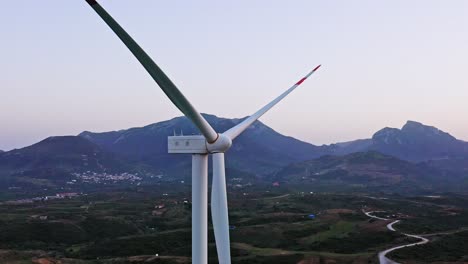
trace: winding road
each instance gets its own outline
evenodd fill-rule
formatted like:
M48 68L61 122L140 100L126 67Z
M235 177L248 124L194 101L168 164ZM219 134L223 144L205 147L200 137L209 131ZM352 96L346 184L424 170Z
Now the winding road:
M285 198L291 195L289 194L285 194L283 195L272 197L259 198L251 199L252 200L271 200Z
M378 256L380 264L400 264L386 257L387 254L395 250L397 250L401 248L414 246L428 243L429 241L428 239L421 236L420 236L409 234L401 233L406 236L419 239L421 240L418 242L394 247L385 250L378 253ZM390 220L390 219L379 217L372 215L372 213L379 212L384 212L382 211L373 211L365 212L363 211L367 216L373 218L386 221ZM394 232L396 231L393 226L395 224L401 221L399 220L395 220L387 225L387 229Z

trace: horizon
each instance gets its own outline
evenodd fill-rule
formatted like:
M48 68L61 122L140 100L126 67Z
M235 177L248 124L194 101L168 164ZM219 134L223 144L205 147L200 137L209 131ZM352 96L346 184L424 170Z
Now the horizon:
M293 6L274 0L267 5L245 1L233 3L188 3L140 1L138 5L121 1L100 1L163 69L199 111L226 117L248 116L287 88L316 65L324 64L320 70L274 109L260 120L278 132L317 145L335 143L370 137L382 127L400 127L409 119L441 129L462 140L468 140L468 124L463 122L468 113L465 103L468 93L464 71L468 66L467 43L468 19L463 12L468 6L466 0L443 3L439 1L393 1L389 3L378 3L363 0L351 3L345 1L321 2L299 1ZM0 148L5 151L30 145L49 136L76 135L85 130L102 132L142 126L182 115L171 103L128 51L90 9L85 1L59 2L49 0L25 4L17 1L5 3L0 11L0 28L6 41L0 44L2 55L0 90L5 95L0 104Z
M97 133L102 133L133 129L134 128L141 128L162 122L169 121L176 118L187 117L183 116L176 116L176 117L151 123L144 125L125 128L106 131L97 131L83 130L76 134L52 135L50 135L28 145L6 149L0 148L0 150L5 151L9 151L26 147L30 146L51 137L61 137L74 136L78 136L82 133L86 132ZM345 141L339 141L327 143L320 144L313 142L306 141L298 138L292 137L298 140L317 146L351 142L351 141L367 139L371 139L374 134L382 129L387 128L395 128L400 129L409 122L414 122L419 123L425 126L434 127L453 136L458 140L465 141L466 143L466 140L457 137L451 133L441 128L430 125L432 124L427 124L420 122L416 120L408 120L398 127L392 127L386 126L379 129L375 131L368 137L356 138L351 140ZM248 117L248 116L237 118L233 118L221 117L213 114L203 113L201 115L212 115L218 118L225 119L242 119ZM289 136L291 135L284 134L278 131L267 124L259 120L261 122L265 125L271 128L284 136ZM219 131L220 133L225 131Z

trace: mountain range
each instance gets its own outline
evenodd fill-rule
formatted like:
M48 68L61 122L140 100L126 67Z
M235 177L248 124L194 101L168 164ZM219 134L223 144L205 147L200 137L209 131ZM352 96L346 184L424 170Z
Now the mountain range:
M435 127L424 125L418 122L412 121L408 121L401 129L386 127L376 132L371 139L358 140L344 143L335 144L330 146L336 148L330 153L337 154L345 154L355 152L372 150L397 157L401 159L415 162L431 160L468 157L468 143L457 139L449 134Z
M268 182L277 181L296 183L348 185L362 185L373 187L395 186L408 189L408 186L418 186L422 189L429 189L433 186L448 186L456 181L466 182L468 167L468 143L457 139L447 133L436 128L409 120L401 129L393 128L384 128L378 131L370 138L335 144L318 146L279 134L258 120L243 134L236 139L236 143L227 153L228 178L230 172L237 175L245 175ZM167 136L182 133L186 135L198 134L197 130L186 117L179 117L142 127L102 133L83 132L76 136L51 137L28 147L0 153L0 186L16 184L18 180L41 185L42 179L59 185L73 178L75 173L132 173L142 175L163 175L168 179L183 178L190 174L190 155L176 155L167 153ZM225 131L244 119L230 119L204 114L208 122L218 131Z

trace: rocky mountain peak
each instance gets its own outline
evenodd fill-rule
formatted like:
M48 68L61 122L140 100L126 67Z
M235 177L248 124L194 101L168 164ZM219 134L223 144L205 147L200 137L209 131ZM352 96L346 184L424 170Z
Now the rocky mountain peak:
M449 134L433 126L425 125L421 123L413 121L408 121L402 128L401 130L404 135L408 137L412 137L414 140L419 141L423 140L436 141L447 143L452 143L457 141L457 139Z
M372 137L373 141L380 142L387 145L389 144L398 143L396 144L401 144L401 138L400 140L401 133L401 129L386 127L376 132Z

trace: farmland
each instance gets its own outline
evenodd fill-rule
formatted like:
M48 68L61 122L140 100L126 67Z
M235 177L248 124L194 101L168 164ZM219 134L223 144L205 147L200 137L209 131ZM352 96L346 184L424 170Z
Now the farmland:
M466 205L467 198L463 196L448 195L437 198L392 196L378 197L359 194L307 193L268 188L249 192L229 190L231 249L234 263L293 263L363 263L377 263L377 252L394 245L404 244L412 240L397 232L391 232L385 228L388 222L369 218L362 211L379 210L383 216L402 219L396 229L406 232L424 234L456 230L467 226L468 215ZM190 190L186 188L173 189L169 194L156 187L142 187L83 194L76 197L21 204L3 203L0 207L0 262L5 263L53 263L59 259L62 263L189 263L191 252L191 213ZM434 244L442 243L449 248L462 239L463 233L436 236ZM397 251L393 255L401 262L419 256L418 247ZM217 263L213 232L209 229L209 251L210 263ZM464 254L452 255L451 260L457 261L463 258Z

